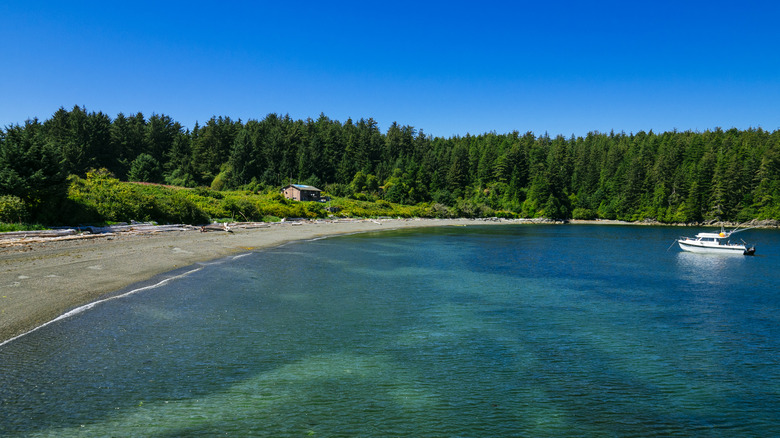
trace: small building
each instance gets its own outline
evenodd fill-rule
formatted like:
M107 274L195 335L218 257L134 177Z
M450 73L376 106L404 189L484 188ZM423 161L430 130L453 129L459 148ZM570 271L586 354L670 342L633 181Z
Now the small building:
M315 187L306 185L296 184L292 184L283 188L283 194L285 198L300 201L320 201L320 196L321 190Z

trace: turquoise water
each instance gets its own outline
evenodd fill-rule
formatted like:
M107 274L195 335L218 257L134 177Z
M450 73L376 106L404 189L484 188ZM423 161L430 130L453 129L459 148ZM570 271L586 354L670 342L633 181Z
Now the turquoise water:
M758 244L757 257L698 255L667 248L676 236L693 230L659 227L515 226L442 228L355 235L293 244L211 264L161 285L105 302L0 347L0 435L5 436L564 436L777 436L780 432L780 298L780 232L751 230L742 237Z

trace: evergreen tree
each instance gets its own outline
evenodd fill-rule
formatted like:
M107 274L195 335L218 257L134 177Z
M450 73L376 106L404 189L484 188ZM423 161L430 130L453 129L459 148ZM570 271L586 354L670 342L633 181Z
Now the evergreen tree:
M259 181L266 169L262 138L262 128L260 123L254 120L250 120L244 126L238 134L233 145L228 162L231 171L228 184L232 187L240 187L249 184L253 181Z
M186 187L196 187L195 168L193 162L191 142L192 136L188 133L184 133L180 132L175 138L171 148L166 155L164 167L164 180L168 184Z
M469 166L468 153L464 145L460 145L453 151L448 172L447 173L447 187L455 197L459 197L463 195L468 183L468 170Z
M143 182L148 182L157 183L162 182L162 169L160 164L154 157L149 154L144 153L139 155L131 164L130 170L128 174L128 178L130 181Z
M9 127L0 137L0 195L11 195L20 198L32 209L34 214L41 214L47 203L55 201L62 194L67 175L63 170L63 159L60 149L46 139L43 126L36 119L26 121L24 126L16 125ZM50 208L48 212L56 214L57 208Z
M163 162L167 154L171 149L176 138L181 133L182 127L178 122L174 122L172 118L166 115L152 114L149 119L146 125L145 139L146 153L150 155L159 162Z
M227 161L235 138L241 128L241 123L232 121L229 117L220 116L211 118L197 133L192 142L193 160L196 174L195 178L198 183L210 185L212 181L220 171L222 164Z

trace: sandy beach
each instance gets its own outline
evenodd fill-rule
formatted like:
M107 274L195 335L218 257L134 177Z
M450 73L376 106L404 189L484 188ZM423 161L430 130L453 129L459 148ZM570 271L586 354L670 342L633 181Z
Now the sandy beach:
M25 333L77 307L94 301L105 295L165 273L199 263L253 250L277 246L286 242L333 235L420 227L478 225L509 223L515 222L460 219L444 220L426 219L406 220L378 220L324 221L271 224L267 227L246 229L234 228L232 233L223 232L173 231L140 234L122 233L99 235L89 239L57 240L0 246L0 343Z

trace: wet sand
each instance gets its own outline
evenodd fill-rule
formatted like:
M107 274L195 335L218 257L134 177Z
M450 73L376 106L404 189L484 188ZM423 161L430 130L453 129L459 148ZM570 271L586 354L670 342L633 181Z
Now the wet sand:
M233 233L220 232L174 231L135 235L128 233L120 233L88 239L52 241L0 248L0 343L29 331L75 308L94 301L105 295L165 273L195 264L253 250L277 246L286 242L342 234L420 227L517 223L459 219L447 220L406 220L358 221L271 224L268 228L235 229Z

